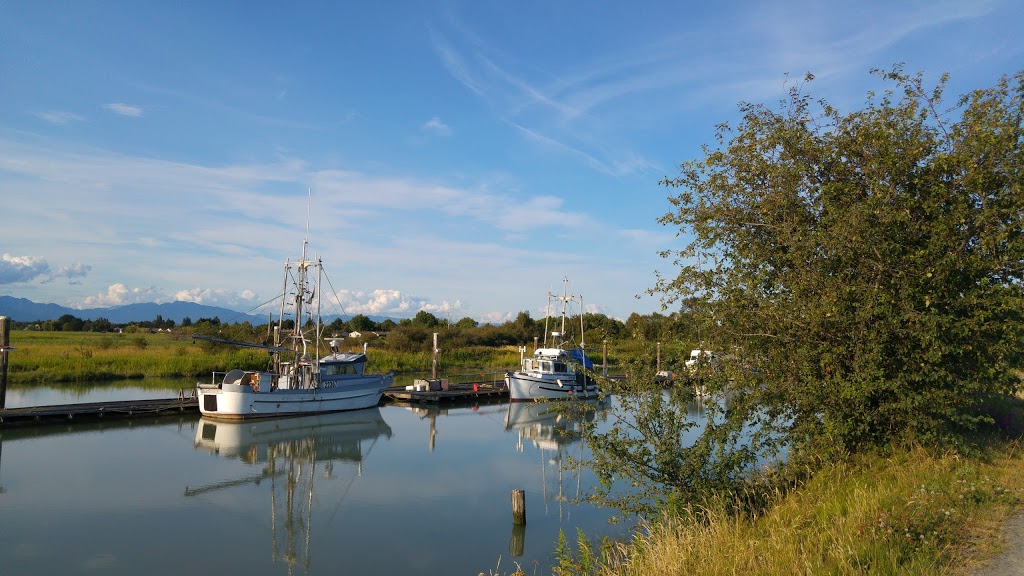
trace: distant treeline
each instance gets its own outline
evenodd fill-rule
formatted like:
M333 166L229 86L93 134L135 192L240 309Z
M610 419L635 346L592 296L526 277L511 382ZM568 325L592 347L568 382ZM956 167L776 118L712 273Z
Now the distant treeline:
M526 345L536 340L543 344L545 319L534 319L524 310L514 318L501 324L483 324L467 317L453 323L422 310L413 317L396 322L390 319L377 322L361 314L347 320L337 319L326 326L325 337L351 338L361 345L365 343L372 347L402 351L430 350L433 332L441 333L446 347ZM12 329L19 330L62 331L71 332L170 332L178 336L190 336L194 334L217 335L224 338L251 341L267 340L270 336L267 325L253 325L248 322L225 324L217 317L193 320L186 316L180 323L157 315L153 320L118 324L103 318L84 320L67 313L55 320L28 322L12 322ZM689 339L695 336L692 324L679 314L664 315L656 313L644 315L633 313L625 322L599 313L586 313L584 317L585 339L590 349L596 349L603 340L620 341L624 339L657 340L671 338ZM291 320L285 320L284 329L291 329L293 325ZM548 331L561 329L559 324L548 325ZM577 328L580 321L577 317L571 324Z

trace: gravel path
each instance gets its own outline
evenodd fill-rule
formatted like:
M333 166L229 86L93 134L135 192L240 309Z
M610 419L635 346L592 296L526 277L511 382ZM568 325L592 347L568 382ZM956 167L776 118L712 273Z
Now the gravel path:
M1024 576L1024 514L1020 514L1009 519L1004 526L1005 548L986 566L975 572L976 576Z

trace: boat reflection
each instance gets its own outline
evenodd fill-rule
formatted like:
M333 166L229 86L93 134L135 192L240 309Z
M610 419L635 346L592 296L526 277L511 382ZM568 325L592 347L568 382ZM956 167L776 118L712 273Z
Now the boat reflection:
M226 458L239 460L249 465L260 467L256 473L239 478L185 489L185 496L194 496L237 486L260 483L269 479L271 499L272 560L287 563L289 575L299 562L299 549L303 570L309 572L312 516L314 508L314 479L330 480L335 478L335 464L354 464L353 481L361 475L363 461L380 437L392 437L392 430L377 407L354 411L287 418L264 419L232 422L200 418L195 438L195 447Z
M579 501L580 485L580 470L584 456L584 447L582 428L585 423L592 423L606 415L606 400L590 399L558 402L541 401L533 402L513 402L508 405L505 422L506 431L516 430L517 434L516 451L523 452L527 441L540 450L545 510L552 498L559 502L559 518L565 515L561 503L566 501L563 486L564 459L571 446L576 457L567 463L572 465L577 484L575 501ZM557 489L552 495L549 491L548 467L557 469L551 472L557 474ZM576 454L574 444L580 444Z

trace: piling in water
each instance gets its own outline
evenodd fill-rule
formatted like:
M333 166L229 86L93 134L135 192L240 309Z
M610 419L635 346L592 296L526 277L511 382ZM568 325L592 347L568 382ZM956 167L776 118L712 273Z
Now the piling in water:
M511 499L513 518L514 524L522 525L526 525L525 496L525 491L521 489L516 489L511 491Z
M0 316L0 410L6 409L6 393L8 373L8 352L10 348L10 325L9 318L5 316Z

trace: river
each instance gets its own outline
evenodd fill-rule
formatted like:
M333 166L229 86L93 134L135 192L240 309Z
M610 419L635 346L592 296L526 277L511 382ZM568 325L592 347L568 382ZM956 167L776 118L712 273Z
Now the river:
M585 455L587 448L577 433L579 422L558 415L543 404L501 403L429 409L393 405L341 414L235 423L215 422L196 415L0 429L0 572L5 574L200 575L325 574L388 575L510 573L519 567L528 574L549 574L560 529L572 543L579 527L593 540L628 536L630 525L607 523L615 511L575 502L595 482L588 470L562 467L567 455ZM161 385L8 389L7 407L107 400L175 397L179 383ZM526 490L526 528L513 525L510 496L514 489ZM587 416L603 426L608 406L596 406Z

